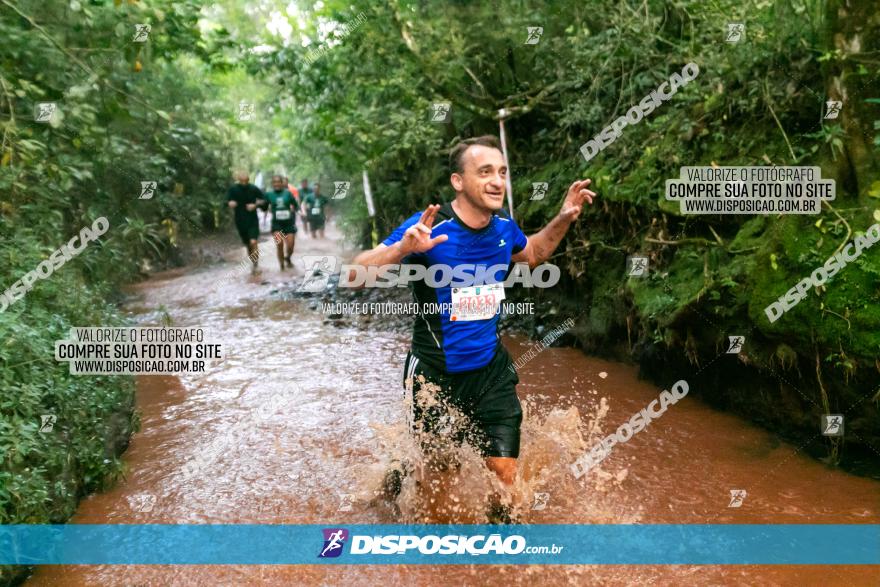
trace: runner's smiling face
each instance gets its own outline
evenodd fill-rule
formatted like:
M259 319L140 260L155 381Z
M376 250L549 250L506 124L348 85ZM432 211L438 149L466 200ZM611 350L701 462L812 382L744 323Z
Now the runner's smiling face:
M504 203L507 168L500 150L490 147L479 145L473 145L467 149L462 158L462 172L453 173L450 179L456 194L462 193L469 203L479 209L494 211L501 209Z

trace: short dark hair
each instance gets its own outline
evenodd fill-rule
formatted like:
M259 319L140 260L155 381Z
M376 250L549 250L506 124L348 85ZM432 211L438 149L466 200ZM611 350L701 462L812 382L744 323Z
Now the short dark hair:
M451 172L456 173L461 173L464 171L462 161L464 155L468 148L475 145L490 147L501 150L500 140L494 135L485 135L467 139L458 142L450 151L449 158L449 164Z

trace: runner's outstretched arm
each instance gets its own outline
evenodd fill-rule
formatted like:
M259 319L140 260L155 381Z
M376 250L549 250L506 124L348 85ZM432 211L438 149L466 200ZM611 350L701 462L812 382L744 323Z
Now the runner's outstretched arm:
M528 238L526 248L512 256L513 262L528 262L530 268L534 268L548 259L557 247L569 229L571 225L578 217L585 201L592 205L596 193L586 188L592 183L590 179L574 182L569 188L560 211L542 230Z
M400 263L408 254L424 252L447 240L448 236L444 234L431 239L431 228L440 205L429 205L417 223L409 227L405 232L401 240L390 246L381 244L370 250L360 253L353 261L353 265L370 266L377 266ZM350 277L354 279L354 273Z

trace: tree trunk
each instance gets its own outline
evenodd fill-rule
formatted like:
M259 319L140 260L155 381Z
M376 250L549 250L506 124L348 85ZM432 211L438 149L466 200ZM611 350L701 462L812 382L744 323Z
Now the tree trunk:
M843 102L841 111L837 120L823 120L824 124L841 124L844 131L843 155L835 163L839 191L844 190L857 197L860 204L869 204L866 200L870 191L880 192L879 186L871 186L880 180L880 165L878 161L878 147L875 143L878 131L874 126L880 119L880 104L865 101L869 98L880 99L880 79L877 75L880 51L880 9L876 0L826 0L826 49L835 55L828 63L825 75L827 100L838 100ZM823 105L822 116L827 111Z

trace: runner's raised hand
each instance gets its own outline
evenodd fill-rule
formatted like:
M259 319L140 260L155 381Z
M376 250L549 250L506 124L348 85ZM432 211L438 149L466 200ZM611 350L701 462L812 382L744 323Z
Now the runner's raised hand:
M432 239L431 236L431 228L437 213L441 206L439 205L429 205L417 223L407 229L404 234L400 242L401 249L405 254L425 252L448 239L448 235L440 235Z
M592 205L593 199L597 194L587 188L591 183L591 179L573 182L568 190L560 212L560 215L564 218L572 221L578 218L585 201Z

